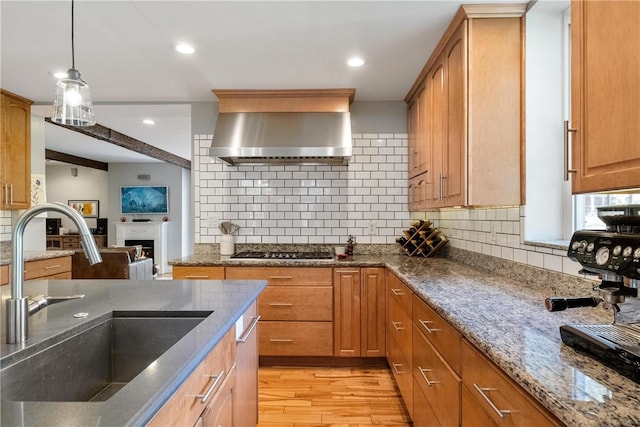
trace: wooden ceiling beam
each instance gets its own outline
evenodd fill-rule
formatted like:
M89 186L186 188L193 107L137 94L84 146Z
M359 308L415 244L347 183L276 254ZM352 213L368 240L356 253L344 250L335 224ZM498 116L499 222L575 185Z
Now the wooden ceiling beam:
M108 163L101 162L56 151L48 149L45 149L45 159L50 160L54 160L66 163L87 167L100 170L108 171Z
M45 121L52 124L113 144L150 157L159 160L190 170L191 168L191 161L131 137L99 124L93 126L83 127L78 127L58 124L53 122L48 116Z

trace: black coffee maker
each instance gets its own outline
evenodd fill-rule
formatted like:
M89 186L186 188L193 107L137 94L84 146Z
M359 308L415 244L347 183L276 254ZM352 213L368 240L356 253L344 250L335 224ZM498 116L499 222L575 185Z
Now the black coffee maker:
M549 311L559 311L569 308L590 306L595 307L599 305L612 312L613 320L611 324L599 325L564 325L560 327L560 334L564 343L597 358L615 370L640 383L640 301L638 297L638 284L640 284L640 205L623 205L598 208L598 216L606 225L606 230L581 230L574 232L566 256L582 265L581 273L598 277L600 283L593 287L596 296L572 297L553 297L545 299L545 305Z

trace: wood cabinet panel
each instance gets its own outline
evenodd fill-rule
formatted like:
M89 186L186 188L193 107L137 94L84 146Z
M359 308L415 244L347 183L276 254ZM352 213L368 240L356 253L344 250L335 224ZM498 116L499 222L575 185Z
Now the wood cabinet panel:
M334 355L342 357L359 357L361 353L361 273L360 268L352 268L346 269L334 269L334 310L335 314L334 321Z
M1 208L12 210L29 208L31 204L31 116L30 111L31 101L1 89L0 94L0 121L1 125L0 152L0 194Z
M413 379L414 382L413 387L414 392L413 397L413 427L448 427L441 425L431 407L431 406L428 402L427 398L418 384L415 376Z
M572 139L572 167L578 171L573 175L572 186L573 193L582 193L640 187L640 145L637 141L637 136L640 132L640 104L637 97L640 92L640 57L637 53L640 49L640 38L636 36L638 23L640 19L640 3L633 1L575 1L571 2L571 86L572 108L571 127L576 129Z
M426 338L422 334L418 325L414 324L413 329L413 376L440 423L445 426L458 426L460 422L460 400L461 380Z
M314 322L264 321L260 320L259 343L260 356L333 356L333 322Z
M71 256L62 256L64 257L59 257L33 261L24 262L24 280L52 278L71 278Z
M295 320L318 321L332 321L334 316L333 309L333 288L329 286L320 287L302 286L279 286L269 285L258 298L259 304L259 311L263 320Z
M175 279L207 280L220 280L225 279L225 267L207 266L172 266L172 278Z
M417 295L413 295L413 322L416 327L431 343L458 375L461 371L461 349L462 337L452 326L425 303L417 296Z
M559 426L564 425L538 403L508 377L497 367L480 353L467 341L463 340L462 347L463 367L462 377L466 395L466 401L462 411L462 426L478 426L477 418L482 410L485 416L479 419L485 419L488 425L513 426L531 425L540 426ZM490 419L494 424L488 424ZM498 411L509 411L500 413Z
M407 350L411 353L411 341L407 342L403 341L397 335L387 334L387 347L386 352L387 360L399 389L408 412L413 419L413 391L412 368L412 361L411 356L407 357L405 353Z
M7 265L4 265L0 266L0 286L3 285L7 285L9 282L9 273L10 275L9 266Z
M283 286L289 285L294 286L332 286L332 268L296 267L226 267L226 279L243 279L247 280L256 279L264 279L269 280L269 284Z
M386 347L386 268L363 268L361 272L361 281L362 285L361 292L361 355L364 357L385 357Z
M46 235L46 245L47 249L81 249L81 239L79 235ZM102 248L106 247L106 235L93 235L94 240L98 248Z
M243 329L236 343L236 392L235 397L236 401L234 422L236 426L256 426L258 422L258 370L259 366L258 347L258 327L255 323L257 320L257 304L255 301L244 314L242 322Z

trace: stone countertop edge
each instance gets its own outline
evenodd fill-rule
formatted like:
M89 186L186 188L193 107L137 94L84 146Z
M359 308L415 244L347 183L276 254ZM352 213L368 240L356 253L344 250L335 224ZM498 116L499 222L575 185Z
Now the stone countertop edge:
M75 250L47 250L45 251L24 251L24 261L34 261L55 258L66 256L72 256L75 252ZM3 251L0 255L0 265L11 265L12 255L11 251Z
M25 294L64 295L74 293L85 293L85 298L50 306L30 318L30 336L27 346L4 344L6 332L2 331L0 366L4 367L14 362L16 352L34 353L49 345L47 340L60 334L72 337L83 324L99 323L100 318L109 317L113 311L214 311L155 361L155 369L146 369L106 402L15 402L1 401L0 406L0 425L5 426L88 426L145 426L247 309L267 285L267 281L174 280L170 281L66 280L35 280L25 283ZM90 312L90 317L80 320L73 318L72 314L80 311ZM3 300L8 296L8 289L0 289Z
M415 258L404 256L358 256L345 260L313 262L267 260L235 261L221 256L197 255L169 262L174 265L194 266L239 266L352 267L386 267L462 334L471 343L498 366L513 380L568 426L619 427L640 424L640 411L637 398L640 393L640 385L610 369L601 363L563 344L558 329L563 324L610 324L613 318L601 308L584 308L551 313L544 307L544 299L552 295L551 287L543 288L486 272L443 258ZM565 291L562 283L553 283L554 287L561 292ZM584 295L591 295L591 288L585 285Z

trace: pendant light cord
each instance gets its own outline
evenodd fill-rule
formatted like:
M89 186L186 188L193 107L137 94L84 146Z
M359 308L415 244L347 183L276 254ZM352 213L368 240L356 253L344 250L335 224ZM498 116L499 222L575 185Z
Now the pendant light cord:
M71 0L71 35L72 55L72 69L75 69L75 55L74 50L75 52L74 43L74 0Z

